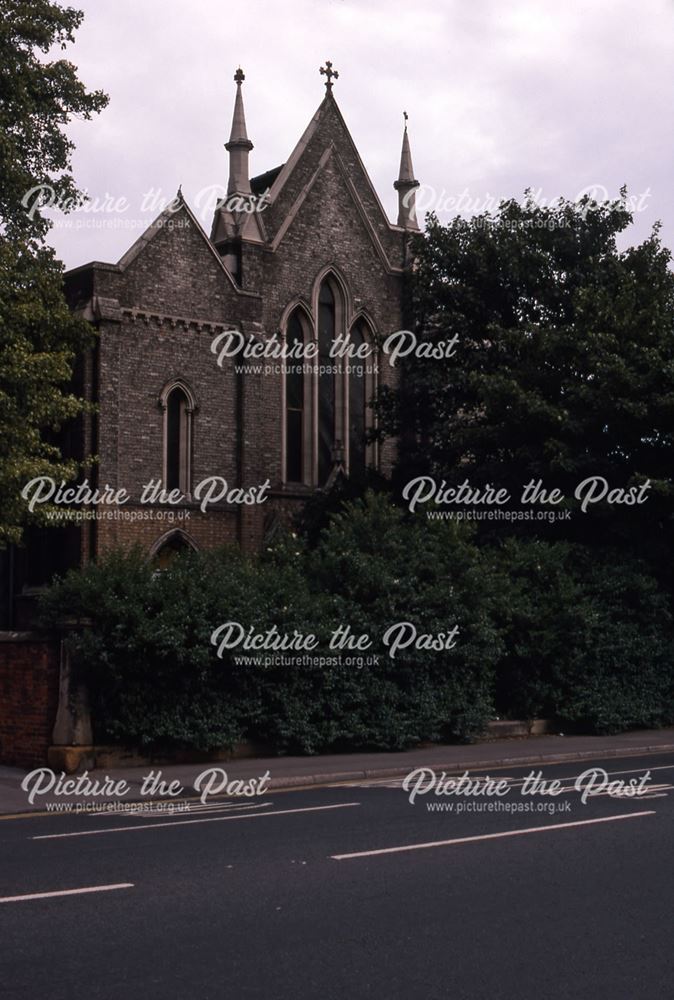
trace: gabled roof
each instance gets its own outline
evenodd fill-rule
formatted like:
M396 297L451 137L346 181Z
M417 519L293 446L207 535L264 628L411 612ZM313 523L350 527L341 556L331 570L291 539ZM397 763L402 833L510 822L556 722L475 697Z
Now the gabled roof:
M272 211L285 193L296 168L305 154L322 123L330 116L334 118L341 136L335 135L325 147L312 174L292 200L291 205L285 208L282 216L277 217L270 233L271 249L276 250L306 197L321 173L331 160L336 164L378 255L390 270L401 270L398 266L392 263L380 235L381 229L396 235L402 230L390 222L334 97L328 93L321 103L285 164L255 180L274 176L266 202ZM342 135L348 145L351 162L355 162L357 170L369 196L364 201L353 178L353 168L347 165L338 150L338 143Z
M178 212L184 212L207 248L218 267L226 276L228 282L238 295L258 297L258 294L241 289L232 276L198 220L187 204L180 189L175 198L148 227L119 260L117 267L123 272L136 260L146 247L166 226L169 221L175 218Z
M252 193L256 195L263 194L267 189L271 187L283 168L284 164L281 165L255 177L251 178L250 183Z
M395 229L390 222L364 164L335 98L329 93L322 101L287 161L282 167L271 188L269 195L269 204L274 204L278 199L300 158L309 145L311 139L317 130L323 118L330 114L334 114L342 128L354 154L359 167L381 215L382 219L390 228Z

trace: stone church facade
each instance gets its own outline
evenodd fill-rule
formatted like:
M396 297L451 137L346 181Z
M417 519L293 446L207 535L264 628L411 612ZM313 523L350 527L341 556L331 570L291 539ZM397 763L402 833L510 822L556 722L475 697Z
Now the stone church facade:
M381 447L366 440L374 416L368 404L378 385L396 376L376 350L387 335L404 327L402 294L410 233L418 229L414 209L415 181L405 127L397 187L400 211L396 225L389 221L354 144L333 94L333 68L327 63L324 98L285 164L256 177L249 177L250 142L244 111L242 71L236 71L233 122L226 148L229 158L228 196L216 209L210 233L205 231L181 194L116 264L93 262L66 273L66 289L71 306L96 326L96 346L82 364L81 388L98 407L97 415L83 422L76 450L99 456L88 477L92 484L126 489L130 496L124 515L83 522L79 527L48 532L48 545L56 544L55 534L68 534L72 561L82 563L113 548L137 542L158 561L180 547L206 548L234 542L251 551L260 546L271 525L285 517L338 470L352 476L370 466L386 472L393 458L391 443ZM314 359L285 372L275 360L220 356L217 346L232 329L248 344L316 345ZM231 494L202 511L195 490L208 477L218 477L240 493L266 483L265 503L231 503ZM341 363L327 354L336 337L372 346L368 360L341 359L361 372L320 372ZM178 505L140 502L142 490L151 480L180 491L183 499Z

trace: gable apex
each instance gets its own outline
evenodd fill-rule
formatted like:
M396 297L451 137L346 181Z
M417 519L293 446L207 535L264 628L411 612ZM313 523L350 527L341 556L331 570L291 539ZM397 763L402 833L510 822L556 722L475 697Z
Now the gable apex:
M234 280L219 254L195 215L189 207L180 189L176 196L131 246L120 259L117 264L117 268L123 273L141 255L150 242L154 240L159 233L171 228L171 224L181 213L185 215L203 243L209 254L222 272L237 295L258 297L254 293L241 289Z
M390 221L362 159L337 102L332 93L328 91L292 152L290 156L277 175L268 194L268 202L271 207L277 203L300 160L321 126L332 118L336 124L338 133L344 136L373 203L374 211L380 218L370 218L371 224L383 223L393 231L397 228ZM326 145L335 145L338 136L334 134Z

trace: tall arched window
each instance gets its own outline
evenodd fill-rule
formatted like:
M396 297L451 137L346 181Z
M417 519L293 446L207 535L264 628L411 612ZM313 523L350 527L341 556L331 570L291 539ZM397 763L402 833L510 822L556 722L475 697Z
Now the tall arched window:
M313 284L312 309L295 303L287 308L284 331L288 349L300 343L312 351L305 356L312 359L301 369L294 358L288 358L284 378L282 422L282 464L284 483L324 487L339 470L360 478L369 466L378 467L377 443L367 443L367 434L374 425L374 416L370 404L376 393L375 337L374 328L361 307L351 325L353 310L347 284L338 273L331 269L321 271ZM332 350L338 340L339 350Z
M350 371L348 377L349 415L349 443L348 458L349 475L358 477L365 473L367 461L366 453L367 406L368 402L367 383L365 371L368 361L357 357L356 350L368 341L365 324L361 320L351 329L350 342L354 348L354 355L350 360Z
M187 497L191 491L191 445L192 433L191 424L194 404L185 387L178 383L171 386L163 393L160 402L164 410L164 461L163 480L166 489L171 490L177 489Z
M286 381L286 439L285 460L286 464L285 477L288 483L302 483L305 479L306 425L305 416L305 376L303 370L303 357L291 357L287 360ZM305 335L300 313L297 308L291 315L286 327L286 343L289 349L298 344L305 345Z
M329 477L332 467L336 433L336 385L334 373L329 370L334 366L335 360L329 354L335 339L336 325L336 305L334 293L327 279L321 285L318 304L318 361L319 365L318 396L318 476L320 485L324 484Z

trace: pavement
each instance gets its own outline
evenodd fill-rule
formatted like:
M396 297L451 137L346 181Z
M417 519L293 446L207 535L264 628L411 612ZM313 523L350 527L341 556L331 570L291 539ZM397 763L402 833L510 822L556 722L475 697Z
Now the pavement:
M124 799L129 802L148 798L141 793L143 782L152 771L164 783L179 782L183 795L195 795L194 783L199 775L209 768L217 767L226 772L228 780L247 780L269 774L265 787L272 788L304 787L358 779L404 775L417 768L426 766L448 771L478 767L500 767L514 763L549 763L589 759L600 754L607 757L674 749L674 728L657 730L639 730L608 737L545 735L520 739L504 739L465 745L431 745L403 752L347 754L239 759L216 764L147 766L86 772L95 781L108 777L115 782L125 780L130 788ZM54 796L49 789L37 794L31 804L21 784L28 770L0 766L0 815L42 810L53 801L72 805L82 800L80 794ZM115 801L115 796L97 795L97 801Z
M488 773L486 767L471 768L462 786L444 784L440 772L405 790L397 777L358 777L333 786L272 789L254 798L172 803L173 812L140 807L134 814L43 812L0 819L0 993L9 1000L39 997L48 1000L446 1000L671 1000L674 966L670 906L674 889L674 750L648 751L632 738L594 742L595 756L580 763L525 764L523 743L519 760ZM484 747L442 748L465 771L456 754L489 750ZM513 746L492 746L492 752L514 758ZM403 758L429 762L426 750Z

